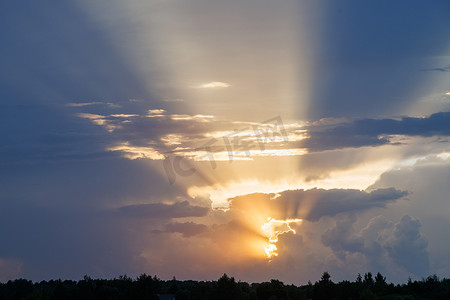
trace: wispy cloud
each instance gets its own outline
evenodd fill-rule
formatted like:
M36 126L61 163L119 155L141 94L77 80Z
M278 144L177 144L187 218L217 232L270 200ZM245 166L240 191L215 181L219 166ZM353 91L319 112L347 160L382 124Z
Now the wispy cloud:
M165 102L184 102L185 100L181 98L167 98L162 100Z
M66 104L66 106L73 107L81 107L95 105L103 104L103 102L84 102L82 103L70 103Z
M107 148L107 150L115 152L119 152L123 154L123 157L130 159L136 159L143 158L155 160L161 160L165 157L152 147L146 146L148 147L138 146L133 146L128 142L123 142L118 145L111 147Z
M165 110L163 109L152 109L148 110L148 113L151 115L159 115L165 113Z
M223 82L215 81L214 82L210 82L205 84L200 85L199 88L226 88L231 87L231 84Z
M105 117L105 116L97 114L85 113L79 113L75 115L81 118L90 119L104 119Z
M431 68L421 69L421 71L429 71L446 72L450 72L450 65L449 65L445 67L439 67Z
M120 127L118 126L120 125L112 124L111 120L108 120L106 116L96 114L86 113L79 113L75 115L81 118L92 120L91 121L95 124L100 126L104 126L109 132L113 132L116 129ZM113 116L111 117L117 117L117 115Z
M136 114L111 114L110 117L119 118L126 118L137 117L140 115Z
M108 105L109 107L116 108L120 108L121 106L117 104L109 102L80 102L78 103L74 102L70 102L72 103L67 103L66 106L73 107L80 107L98 105Z

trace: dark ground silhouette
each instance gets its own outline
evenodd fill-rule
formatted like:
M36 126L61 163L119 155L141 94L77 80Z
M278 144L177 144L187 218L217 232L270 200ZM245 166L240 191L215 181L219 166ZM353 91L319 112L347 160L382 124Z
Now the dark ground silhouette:
M0 299L122 299L158 299L159 294L174 294L177 300L212 299L253 299L258 300L305 299L427 299L450 299L450 279L440 279L435 275L416 281L409 280L404 284L397 284L387 283L385 278L379 272L374 276L370 272L363 275L358 275L355 281L343 281L336 283L332 281L329 272L324 272L320 280L314 283L298 286L285 284L279 280L273 279L269 282L255 283L238 282L225 274L216 281L179 281L174 278L166 281L144 274L135 279L125 276L113 279L93 279L87 276L78 281L66 280L55 280L34 282L24 279L18 279L4 283L0 283Z

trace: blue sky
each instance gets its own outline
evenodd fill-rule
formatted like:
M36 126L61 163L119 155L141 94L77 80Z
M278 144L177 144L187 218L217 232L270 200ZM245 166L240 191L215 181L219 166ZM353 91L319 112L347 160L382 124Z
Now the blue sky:
M78 279L85 275L110 278L125 274L135 276L145 272L167 278L212 280L225 273L245 281L261 281L276 278L295 285L317 280L324 271L330 272L333 280L354 279L358 273L381 271L390 281L399 282L431 275L450 277L449 245L444 231L450 224L449 186L450 64L450 5L447 1L243 1L170 0L43 2L0 3L0 32L2 37L0 79L0 191L0 281L22 277L36 280L60 278Z

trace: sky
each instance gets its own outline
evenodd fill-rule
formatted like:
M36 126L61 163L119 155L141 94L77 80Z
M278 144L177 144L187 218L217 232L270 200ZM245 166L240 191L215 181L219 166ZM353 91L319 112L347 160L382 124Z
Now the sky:
M358 273L381 272L390 282L404 282L434 274L450 278L450 243L446 231L450 224L450 3L445 0L426 1L286 0L167 0L25 1L0 3L0 129L0 282L22 277L33 280L97 278L113 278L125 274L132 277L145 273L167 279L215 280L225 273L241 281L260 282L274 278L298 285L316 281L327 270L333 281L354 280Z

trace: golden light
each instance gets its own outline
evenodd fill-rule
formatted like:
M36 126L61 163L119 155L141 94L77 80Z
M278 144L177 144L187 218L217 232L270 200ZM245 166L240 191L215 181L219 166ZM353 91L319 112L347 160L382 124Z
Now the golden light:
M274 256L278 256L278 254L276 252L277 248L275 244L267 243L266 247L264 248L266 256L270 259L271 258Z
M302 222L302 219L296 219L278 220L268 217L267 222L262 225L262 229L268 240L264 249L266 255L270 260L274 256L278 256L276 243L278 242L278 236L286 233L291 232L296 233L296 231L290 227L291 222L292 223Z

